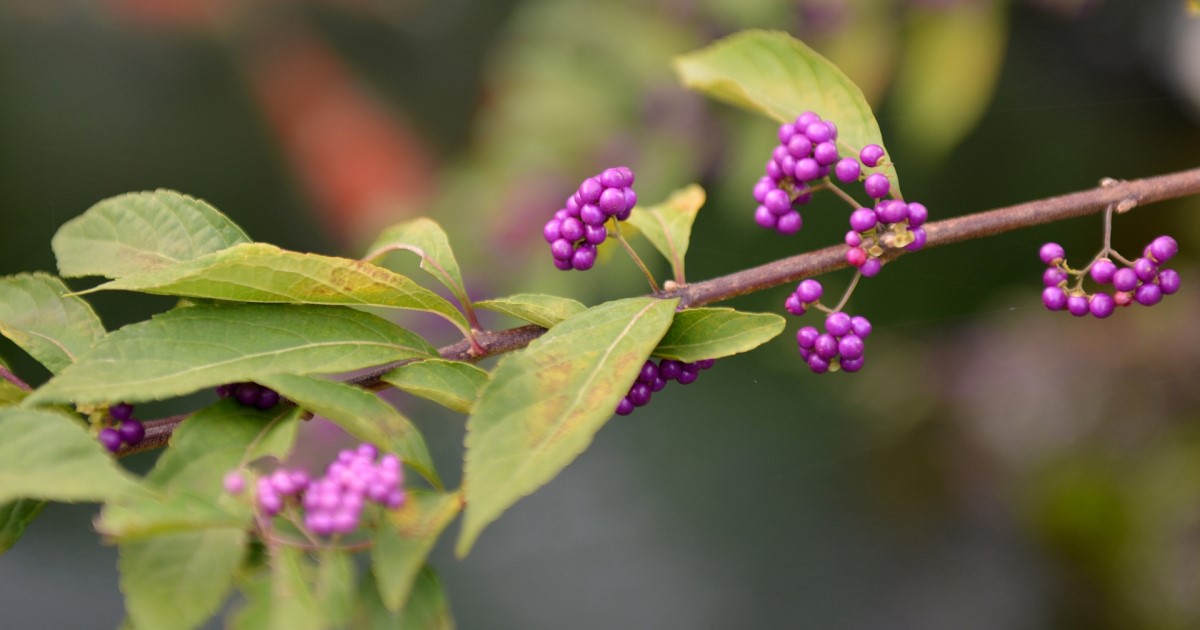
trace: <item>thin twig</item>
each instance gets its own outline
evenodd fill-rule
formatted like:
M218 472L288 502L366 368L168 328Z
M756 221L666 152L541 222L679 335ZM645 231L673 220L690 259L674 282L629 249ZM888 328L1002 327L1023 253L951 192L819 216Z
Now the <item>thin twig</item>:
M6 367L0 364L0 376L24 391L30 391L32 390L31 386L17 376L10 370Z

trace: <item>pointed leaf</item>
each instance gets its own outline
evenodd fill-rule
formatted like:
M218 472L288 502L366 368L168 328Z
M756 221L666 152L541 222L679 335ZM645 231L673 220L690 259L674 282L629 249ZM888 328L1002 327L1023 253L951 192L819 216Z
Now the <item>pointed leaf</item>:
M583 312L587 307L573 299L541 294L517 294L511 296L478 302L476 307L503 314L547 328L551 328L567 318Z
M13 500L0 505L0 556L13 546L23 534L28 525L37 517L48 502L42 500L28 499Z
M252 380L260 376L281 373L335 373L411 358L435 356L436 351L421 338L381 318L348 308L336 307L269 305L199 305L170 311L109 334L84 356L26 399L25 405L58 402L97 403L117 400L131 402L162 399L226 383Z
M374 394L354 386L318 378L289 374L279 374L259 378L258 382L277 391L303 408L334 422L354 436L400 456L403 461L436 486L441 484L426 445L420 433L410 420L389 404Z
M778 315L767 313L747 313L728 308L694 308L679 312L654 352L656 356L688 362L719 358L748 351L763 344L779 335L786 327L786 320Z
M676 282L681 284L686 282L684 263L690 240L691 229L696 216L706 197L703 188L695 184L674 192L662 203L649 207L639 206L631 213L629 220L654 246L671 264Z
M383 375L381 379L397 388L417 396L425 398L458 412L469 414L482 389L489 380L489 373L469 363L439 359L428 359L423 361L402 365Z
M812 111L839 126L838 144L843 154L856 153L867 144L883 144L880 131L869 104L858 87L833 64L799 40L779 31L746 30L725 38L704 48L675 58L674 65L678 77L686 87L703 92L714 98L751 111L761 113L781 123L792 121L803 112ZM893 176L893 188L899 189Z
M452 292L463 307L469 307L471 302L467 294L458 264L450 246L446 234L439 224L429 218L421 217L385 229L368 250L367 260L374 260L394 251L402 250L414 253L420 257L420 266Z
M96 524L96 529L107 536L126 539L192 529L220 527L244 527L249 524L252 514L245 502L226 493L223 486L224 475L262 457L272 456L282 459L290 452L303 410L293 407L263 411L239 405L231 399L225 399L192 415L176 429L166 450L145 479L145 485L156 492L150 496L138 495L118 498L106 504Z
M466 331L470 328L465 317L448 301L404 276L371 264L349 259L288 251L265 243L244 243L191 260L144 272L125 276L98 286L91 290L125 290L167 295L259 303L316 304L387 307L433 312Z
M268 628L272 630L319 630L324 627L320 603L314 590L313 568L304 551L294 548L278 545L271 548L271 602Z
M59 372L92 346L106 331L89 304L79 297L65 297L70 290L61 280L51 275L39 272L0 277L0 333L7 337L54 373Z
M161 189L153 192L129 193L101 201L61 227L52 239L52 247L57 258L60 274L65 277L98 275L113 278L164 267L249 241L249 237L234 223L206 202L173 191Z
M945 155L974 128L985 112L994 91L1004 59L1007 40L1007 3L991 0L908 11L907 33L894 88L895 119L898 131L911 141L913 148L938 156Z
M549 481L588 446L597 430L611 417L619 400L624 397L644 362L669 327L677 300L634 298L605 303L563 322L522 350L501 360L468 421L467 448L464 478L467 505L457 551L460 556L465 555L483 528L519 499Z
M243 556L246 533L237 527L183 532L120 543L118 565L121 589L125 596L126 609L135 627L168 630L194 628L216 613L230 592L234 573Z
M19 498L34 498L68 502L81 501L102 501L132 490L136 487L132 477L116 464L114 459L80 423L62 412L17 408L1 408L0 413L0 435L6 436L0 442L0 504Z
M448 602L440 581L431 567L426 565L417 576L404 609L397 613L387 610L380 598L372 576L369 572L359 587L358 607L351 627L366 630L391 630L399 627L408 630L451 630L455 627Z
M397 612L404 606L417 575L441 533L458 513L462 505L460 494L437 494L410 490L407 504L400 510L389 513L378 531L375 548L372 552L372 569L378 584L380 595L387 609Z

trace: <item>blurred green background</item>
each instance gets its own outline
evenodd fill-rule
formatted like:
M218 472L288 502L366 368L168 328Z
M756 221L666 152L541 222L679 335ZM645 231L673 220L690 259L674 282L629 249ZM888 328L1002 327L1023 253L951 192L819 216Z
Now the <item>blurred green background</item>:
M799 236L785 239L754 226L750 191L774 142L775 124L678 89L669 59L746 26L784 29L823 51L857 81L872 101L908 198L926 203L934 220L1094 186L1101 177L1133 178L1200 166L1200 23L1179 0L753 0L563 1L375 0L6 0L0 17L0 273L55 269L48 241L61 224L103 198L133 190L170 187L211 201L256 237L288 248L357 257L379 227L428 213L449 232L476 299L529 291L568 294L591 304L646 291L632 266L618 254L586 274L553 271L538 229L581 178L617 162L633 166L644 203L695 180L710 192L693 237L687 271L694 281L839 241L846 212L833 198L813 203ZM815 376L795 356L793 322L783 336L750 355L724 360L693 386L670 388L630 418L615 418L566 472L492 525L465 561L441 544L433 557L461 628L1184 628L1200 626L1200 342L1197 257L1200 199L1144 207L1116 219L1114 245L1131 257L1160 232L1179 239L1183 290L1152 309L1130 308L1103 322L1047 312L1040 307L1038 245L1056 239L1083 262L1101 245L1098 216L925 252L900 260L860 287L849 308L875 322L863 373ZM0 562L0 608L3 628L114 628L123 618L113 551L89 531L96 507L55 505ZM463 419L409 398L395 398L425 431L448 482L457 482ZM98 294L93 301L110 329L171 307L168 299ZM737 307L779 312L787 287L736 300ZM35 383L47 374L5 342L0 355ZM436 344L453 341L453 330L415 319ZM847 281L845 273L828 278L827 291ZM310 441L330 435L314 424Z

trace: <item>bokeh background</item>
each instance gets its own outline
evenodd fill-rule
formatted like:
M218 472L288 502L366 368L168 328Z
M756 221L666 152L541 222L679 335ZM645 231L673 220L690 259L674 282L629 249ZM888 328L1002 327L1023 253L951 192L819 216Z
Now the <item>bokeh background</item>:
M697 180L710 192L693 237L687 270L694 281L839 241L845 210L833 198L808 209L802 233L788 240L754 226L750 190L774 141L774 124L681 90L671 74L669 59L743 27L785 29L825 53L863 87L875 109L907 194L942 218L1094 186L1101 177L1132 178L1200 166L1200 23L1183 0L609 0L5 0L0 6L0 273L55 269L48 240L62 223L101 199L128 191L168 187L207 199L260 239L288 248L357 257L379 228L422 213L436 218L449 233L476 299L529 290L570 295L590 304L646 291L631 264L616 255L586 274L553 271L538 229L581 178L617 162L634 166L643 202ZM1084 261L1101 245L1098 216L906 256L860 287L849 308L876 323L862 374L812 376L794 353L794 328L755 353L721 361L694 386L669 388L631 417L611 420L585 455L486 531L471 556L460 562L443 543L432 557L462 628L1186 628L1200 624L1200 271L1200 199L1140 208L1116 220L1115 246L1132 257L1155 235L1171 232L1181 244L1182 291L1152 309L1131 307L1102 322L1042 310L1037 246L1054 239ZM0 626L12 628L115 628L123 619L113 548L101 545L89 527L96 507L53 505L0 561ZM395 398L423 429L449 482L461 453L463 419L416 400ZM93 300L110 330L172 306L168 299L100 294ZM739 308L781 311L784 287L734 301ZM32 382L48 376L5 341L0 354ZM419 319L408 322L440 342L452 341L452 330ZM844 272L827 278L827 292L848 281ZM153 455L129 463L145 470Z

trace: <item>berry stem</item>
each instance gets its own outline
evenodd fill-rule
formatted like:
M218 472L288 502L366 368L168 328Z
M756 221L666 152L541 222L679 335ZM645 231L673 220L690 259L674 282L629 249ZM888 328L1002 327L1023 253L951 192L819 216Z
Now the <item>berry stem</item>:
M854 276L844 292L838 304L833 308L833 312L838 312L842 311L851 296L855 290L862 276L861 270L856 270Z
M650 271L642 260L628 243L621 230L619 221L613 220L614 231L618 241L630 257L646 278L651 288L652 293L659 294L661 290Z
M826 177L823 185L833 192L844 201L850 205L852 209L856 209L862 207L860 203L834 183L829 177Z
M2 365L0 365L0 376L20 389L24 391L31 391L32 387L18 377L10 370Z

